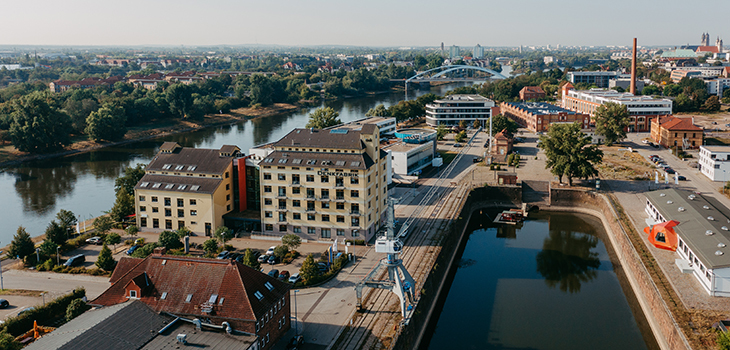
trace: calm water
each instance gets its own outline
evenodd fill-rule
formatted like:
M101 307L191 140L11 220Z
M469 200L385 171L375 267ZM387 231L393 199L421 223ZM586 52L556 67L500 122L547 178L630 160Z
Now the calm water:
M281 115L239 122L229 125L165 137L122 147L112 147L84 154L35 162L29 162L21 166L0 169L0 221L0 245L9 243L17 228L22 224L33 237L42 234L49 223L60 209L70 210L83 219L95 217L110 209L114 203L114 181L126 168L140 163L147 164L157 152L158 147L165 141L175 141L186 147L219 148L224 144L238 145L246 154L252 146L280 139L293 128L304 127L308 120L308 115L315 107ZM387 107L404 99L404 93L389 93L372 96L327 102L326 105L339 111L341 121L346 122L362 118L369 109L383 103ZM429 92L443 95L446 91L464 84L449 84L427 90L409 90L409 98L414 98Z
M648 329L642 315L637 316L632 313L632 305L636 305L633 296L625 296L603 240L605 234L599 220L590 216L564 213L536 214L520 226L502 225L494 227L486 216L475 213L470 224L471 233L435 327L428 349L538 349L542 350L599 349L658 349L649 331L642 333L640 329Z

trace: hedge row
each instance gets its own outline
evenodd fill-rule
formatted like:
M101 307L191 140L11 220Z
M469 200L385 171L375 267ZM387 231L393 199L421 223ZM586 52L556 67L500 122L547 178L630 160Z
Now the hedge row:
M38 321L38 325L50 326L52 322L58 319L64 319L66 315L66 311L68 306L73 300L85 297L85 288L77 288L72 292L47 303L43 306L38 306L33 309L26 312L21 315L7 318L3 326L3 330L15 337L19 336L32 329L34 321Z

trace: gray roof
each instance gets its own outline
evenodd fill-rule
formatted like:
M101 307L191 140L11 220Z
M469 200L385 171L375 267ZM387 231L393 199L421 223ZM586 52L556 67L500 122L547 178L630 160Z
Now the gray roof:
M175 152L171 153L159 152L146 168L147 171L151 170L156 171L165 171L170 173L215 174L222 174L232 162L233 158L229 156L220 156L221 150L215 149L177 148ZM232 146L223 146L223 151L230 151ZM170 148L169 143L165 143L165 148Z
M573 115L577 114L577 112L573 111L551 104L543 102L530 102L518 103L508 102L506 104L515 108L521 109L535 115L552 115L562 113L566 114Z
M362 170L370 168L374 163L371 157L366 153L341 153L319 152L274 151L263 160L259 165L280 166L309 167L330 167L346 169L355 169Z
M256 341L256 336L243 334L235 331L228 335L224 330L210 329L203 324L202 330L197 330L193 324L179 320L158 335L143 347L139 350L181 349L179 348L206 348L218 350L245 350L251 347ZM188 346L184 346L177 341L178 334L185 334Z
M100 349L111 350L120 350L139 349L156 336L158 331L175 318L159 315L141 301L133 301L89 311L79 316L24 348L28 350L47 350L51 349L66 350Z
M702 196L691 192L674 189L664 189L645 193L645 195L653 204L666 220L675 220L680 223L673 228L678 235L696 255L707 268L716 269L730 266L730 223L730 210L712 198ZM716 255L716 251L722 251L723 255ZM712 235L706 235L707 230L712 231ZM694 196L694 200L689 199L690 194ZM718 244L724 244L723 248L718 247ZM708 220L710 216L715 220Z
M316 129L295 129L274 144L277 147L296 147L348 149L360 150L364 148L360 138L361 131L344 128L338 129L326 129L322 130ZM367 125L362 125L364 129Z
M170 192L206 193L213 194L223 180L222 178L177 176L150 174L145 174L135 187L135 189L142 190L167 191Z

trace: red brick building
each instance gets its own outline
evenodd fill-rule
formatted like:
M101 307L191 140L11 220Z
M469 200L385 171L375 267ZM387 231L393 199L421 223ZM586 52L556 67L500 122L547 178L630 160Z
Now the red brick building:
M512 151L512 147L513 143L512 139L506 136L504 130L494 135L494 143L492 151L494 155L494 161L501 162L505 161L508 154Z
M546 94L543 89L539 86L526 86L521 89L519 93L520 99L524 101L533 99L537 99L544 98Z
M684 146L691 149L695 149L702 145L704 134L702 128L692 123L692 118L681 118L670 116L662 116L652 120L651 125L651 138L657 143L666 148L670 148L676 146L681 149Z
M565 109L561 107L542 102L528 102L520 103L504 102L499 106L503 115L534 132L546 132L552 123L566 123L581 122L583 130L590 127L590 119L589 115Z
M223 260L164 255L164 248L157 248L155 253L144 259L124 257L119 262L110 279L111 286L89 304L100 306L111 306L131 300L140 300L157 312L166 312L173 315L219 325L226 322L235 330L256 335L261 350L270 349L273 344L290 329L290 286L254 269L231 260Z

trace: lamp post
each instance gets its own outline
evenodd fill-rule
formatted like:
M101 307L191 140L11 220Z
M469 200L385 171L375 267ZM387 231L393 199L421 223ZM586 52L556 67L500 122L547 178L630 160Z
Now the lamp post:
M56 249L57 253L57 265L60 265L60 259L59 250L61 246L59 244L59 247L58 245Z
M40 249L38 248L36 248L37 262L38 263L40 263L40 259L39 254Z
M300 290L294 290L295 308L295 335L299 335L298 327L299 321L298 323L297 306L297 292Z

